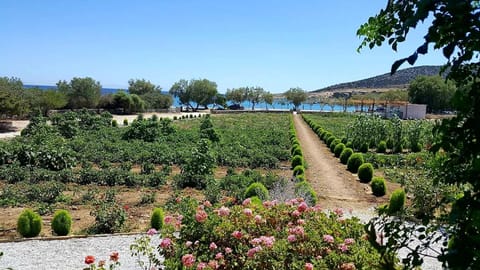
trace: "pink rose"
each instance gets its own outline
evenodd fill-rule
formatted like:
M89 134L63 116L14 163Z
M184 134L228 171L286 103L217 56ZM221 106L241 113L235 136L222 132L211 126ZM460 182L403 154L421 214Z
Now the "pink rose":
M291 234L287 237L288 242L292 243L296 241L297 240L295 235Z
M298 205L297 209L299 212L303 212L307 210L308 209L308 205L304 202L302 202Z
M147 231L147 235L152 236L158 233L156 229L152 228L151 228Z
M192 246L193 243L190 241L186 241L186 243L185 244L187 248L191 246Z
M304 225L305 224L305 220L303 219L298 219L297 222L298 225Z
M328 243L333 243L334 241L334 240L333 236L329 235L324 235L323 238L324 241Z
M208 267L212 269L217 269L218 267L218 262L216 260L212 260L208 262Z
M305 270L313 270L313 264L309 263L305 263Z
M165 224L169 224L173 221L173 217L169 215L168 215L164 217L164 222Z
M172 243L171 239L169 238L164 238L160 243L160 247L163 247L161 248L166 249L170 247Z
M348 251L348 246L345 244L343 243L339 245L339 249L344 253Z
M204 201L203 205L206 207L210 207L213 205L207 200L205 201Z
M217 249L217 245L213 242L211 242L209 246L209 249L213 251L213 250Z
M292 213L292 216L297 217L299 217L301 215L300 211L296 210L295 209Z
M241 239L243 235L242 232L238 231L234 231L232 234L233 237L237 239Z
M197 210L195 217L196 221L200 223L206 222L204 221L206 220L208 216L206 212L203 210Z
M228 216L230 213L230 209L227 207L223 206L219 208L218 211L218 215L221 216Z
M355 241L353 238L348 238L344 240L344 242L346 245L350 245L356 242Z
M248 199L245 199L242 203L243 206L247 206L251 203L251 199L250 198L246 198Z
M232 249L228 247L225 248L225 253L228 254L232 253Z
M253 215L253 213L251 209L247 208L246 207L243 211L243 212L246 216L250 216L249 217Z
M193 266L195 262L195 256L191 254L185 254L184 256L183 254L181 261L182 259L182 264L186 267L188 268Z
M260 223L264 222L263 221L263 220L262 216L258 215L254 215L256 216L254 218L257 224Z
M202 270L206 268L207 268L207 264L204 262L200 262L197 266L196 270L197 269L198 270Z
M223 259L223 254L220 252L216 254L215 257L216 260L220 260Z
M343 216L344 212L343 213L343 209L339 208L335 208L337 209L334 209L334 213L338 216L340 217Z

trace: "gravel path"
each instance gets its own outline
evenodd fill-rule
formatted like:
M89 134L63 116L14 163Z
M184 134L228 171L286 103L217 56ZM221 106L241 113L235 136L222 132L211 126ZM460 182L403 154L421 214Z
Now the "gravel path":
M119 235L117 236L93 237L62 240L52 240L48 241L42 240L33 240L18 242L14 242L0 243L0 251L4 251L4 255L0 260L0 269L10 267L16 270L50 270L54 269L71 270L75 269L77 270L85 268L84 258L88 255L94 255L97 263L100 260L109 260L109 255L116 250L119 254L121 265L120 269L131 270L140 269L136 262L136 257L132 257L129 248L136 238L138 238L142 235Z

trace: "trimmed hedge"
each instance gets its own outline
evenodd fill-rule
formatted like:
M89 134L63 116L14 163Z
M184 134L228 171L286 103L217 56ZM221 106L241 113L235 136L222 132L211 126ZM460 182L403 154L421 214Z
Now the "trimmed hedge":
M162 209L160 208L154 208L154 209L151 216L150 223L151 228L153 228L157 230L159 230L163 227L164 223L164 213Z
M353 153L348 159L347 164L347 168L350 172L355 173L359 172L358 171L358 168L364 163L364 159L363 154L359 153Z
M299 165L304 165L303 157L299 155L295 155L292 159L291 166L292 164L292 168L294 168Z
M336 139L332 141L329 145L330 150L333 154L334 152L334 150L337 144L341 143L341 140L340 139Z
M404 207L406 199L406 195L404 190L402 189L396 189L392 194L389 202L388 211L389 214L393 214L402 210Z
M340 156L340 160L342 164L347 164L348 160L353 153L354 153L352 148L350 148L346 146L346 148L341 152Z
M333 152L334 152L335 156L335 157L339 158L341 154L345 148L345 145L342 143L340 143L336 145Z
M39 235L42 229L42 219L39 214L38 214L34 212L30 209L26 209L22 211L22 212L19 216L17 222L17 232L24 237L30 238L31 237L35 237Z
M69 234L70 232L71 227L72 223L72 219L71 216L67 210L60 210L56 211L52 220L51 227L55 234L59 236L65 236Z
M377 153L386 153L387 147L387 143L384 141L380 141L377 147Z
M258 182L255 182L249 185L246 189L244 195L245 198L249 198L255 196L259 197L262 201L270 199L269 198L269 194L268 190L262 183Z
M386 193L386 184L384 178L380 177L374 177L370 184L371 185L372 193L376 196L384 196Z
M305 174L305 169L303 165L300 165L296 166L293 170L293 175L296 176Z
M358 175L360 182L365 183L367 183L371 181L373 176L373 170L374 172L373 165L370 163L364 163L360 165L358 169Z

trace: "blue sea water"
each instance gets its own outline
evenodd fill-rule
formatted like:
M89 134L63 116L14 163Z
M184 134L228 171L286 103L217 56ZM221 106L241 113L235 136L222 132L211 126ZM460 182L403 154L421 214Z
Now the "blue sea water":
M267 109L288 110L293 109L293 105L286 102L286 101L279 100L270 105L265 103L261 103L255 104L255 109ZM312 110L319 111L319 110L340 112L343 111L343 106L335 105L332 107L327 104L326 105L314 104L302 104L300 107L301 110ZM45 90L54 89L58 88L56 86L44 85L24 85L25 88L37 88ZM120 89L110 88L101 88L101 94L104 95L116 93ZM246 101L241 104L245 109L251 109L252 105L250 102ZM181 105L178 98L174 98L174 107L180 107ZM355 112L355 107L353 106L347 106L347 112ZM168 92L162 91L164 94L168 94ZM229 102L228 105L232 105Z

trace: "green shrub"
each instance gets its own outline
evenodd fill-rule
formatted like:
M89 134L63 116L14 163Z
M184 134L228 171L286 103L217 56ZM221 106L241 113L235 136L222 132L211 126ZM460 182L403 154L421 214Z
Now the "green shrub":
M116 119L113 119L111 123L112 127L118 127L118 123Z
M299 165L304 165L303 157L298 155L297 155L292 158L292 163L291 161L292 168L294 168Z
M402 189L396 189L392 194L390 198L388 209L388 213L391 214L393 214L402 210L404 206L406 198L406 195L404 190Z
M254 196L250 198L250 202L253 206L254 205L258 207L261 207L263 204L261 199L257 196Z
M342 164L347 164L349 158L353 153L353 149L346 146L346 148L341 152L340 156L340 160Z
M333 136L328 137L325 141L326 145L329 146L330 146L331 143L335 140L336 140L336 137L332 135Z
M417 144L413 144L411 147L411 151L416 153L421 151L422 149L422 145L419 143L415 143Z
M250 184L246 189L244 194L244 198L249 198L254 196L258 196L262 201L270 199L269 198L269 193L267 189L263 184L259 182L257 182Z
M173 118L174 122L176 120L178 120L178 118L179 117L175 116Z
M384 178L380 177L374 177L370 184L371 185L372 193L376 196L384 196L386 193L386 184Z
M382 141L384 140L380 141L377 147L377 153L386 153L387 148L387 144L386 141Z
M295 155L303 156L303 155L302 151L300 147L294 147L296 148L292 148L292 156L297 156Z
M350 141L349 141L344 145L348 148L353 148L353 143Z
M293 175L295 176L300 175L305 173L305 169L303 165L300 165L296 166L293 170Z
M298 174L300 175L296 175L295 178L295 182L299 182L306 181L306 178L304 174Z
M345 148L345 145L342 143L340 143L336 145L333 152L334 152L336 158L340 157L341 154Z
M55 213L52 220L51 226L56 235L60 236L64 236L69 234L71 227L72 223L72 219L68 211L66 210L59 210L55 212Z
M399 144L395 145L393 149L393 152L396 153L402 153L403 151L403 146L400 142Z
M126 126L128 126L129 122L128 124L128 119L124 119L123 121L123 125Z
M369 149L369 145L368 143L364 143L359 147L359 151L362 153L367 153Z
M360 182L365 183L367 183L371 181L373 176L373 167L371 163L364 163L360 165L358 169L358 175Z
M322 138L322 139L325 143L329 138L333 136L333 134L327 131L328 132L325 132Z
M122 230L127 219L126 207L118 202L116 198L116 193L115 189L108 189L102 197L96 202L95 201L94 207L89 214L95 218L95 222L90 229L89 228L90 233L113 233L118 232Z
M387 148L389 149L393 149L394 145L394 142L392 138L388 138L386 142Z
M359 153L353 153L348 159L347 164L347 168L350 172L355 173L359 172L358 171L358 169L364 162L363 154Z
M341 139L341 143L346 144L348 141L347 137L342 137Z
M312 206L316 204L318 200L317 195L316 193L308 182L304 181L299 181L295 186L295 195L304 199L307 204Z
M333 154L334 152L334 150L337 144L341 143L341 140L340 139L336 139L334 140L329 144L330 150Z
M160 230L163 226L164 222L164 213L162 209L160 208L155 208L152 213L150 221L150 227L156 229L156 230Z
M17 223L17 232L24 237L34 237L39 235L41 231L42 227L42 220L40 216L32 210L30 209L25 209L20 215L18 218Z

